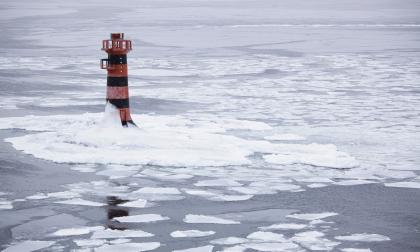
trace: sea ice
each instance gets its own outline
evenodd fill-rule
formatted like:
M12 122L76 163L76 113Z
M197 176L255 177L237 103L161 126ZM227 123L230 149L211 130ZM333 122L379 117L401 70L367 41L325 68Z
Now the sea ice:
M307 225L303 224L289 223L278 223L280 224L275 224L268 226L263 227L259 227L260 230L298 230L302 229L307 228Z
M105 204L97 202L90 201L79 198L75 198L73 199L61 201L57 201L53 203L65 204L74 205L92 206L105 206Z
M390 238L386 236L378 234L373 234L362 233L358 234L353 234L345 236L335 236L335 239L339 240L348 241L370 242L388 241Z
M92 234L91 239L98 239L117 238L126 238L147 237L153 237L154 235L150 233L140 230L122 230L107 229L103 230L100 230L96 231Z
M5 200L4 200L0 198L0 210L3 209L13 209L13 202Z
M329 217L338 215L337 213L329 212L325 212L323 213L316 213L298 214L294 214L288 215L285 217L310 221L315 220L321 219Z
M189 119L179 116L133 115L134 119L138 118L142 123L139 128L129 128L122 131L120 125L114 124L120 120L117 113L108 106L104 118L102 113L94 114L43 116L30 116L0 119L0 129L17 128L41 132L6 139L7 142L11 142L16 149L21 150L36 157L57 162L114 164L131 165L153 164L163 166L214 166L245 165L253 163L249 158L253 153L268 153L263 157L268 162L278 164L288 164L297 163L338 168L350 168L358 165L354 158L343 152L338 151L334 145L310 144L277 144L262 140L249 140L228 134L226 130L241 128L245 125L262 123L237 120L230 124L225 124L226 120L198 119ZM252 130L259 130L264 127L252 125Z
M258 231L250 234L246 237L247 239L256 240L267 242L285 242L287 241L282 234L273 233L273 232Z
M372 252L372 250L368 249L370 248L364 249L366 248L342 248L341 251L346 252Z
M49 247L56 243L53 241L35 241L30 240L26 241L20 242L19 243L12 245L1 251L4 252L30 252L42 249Z
M212 252L214 247L215 246L207 245L205 246L192 248L179 250L174 250L171 252Z
M210 241L210 243L220 245L232 245L244 243L249 241L248 239L237 237L228 237L224 238L221 238Z
M264 137L264 139L270 140L285 141L294 141L305 140L306 138L302 136L295 134L287 133L289 134L277 134L269 136Z
M116 220L120 222L129 222L140 223L155 222L160 221L169 220L169 217L162 216L158 214L140 214L142 215L137 215L118 217L114 218L114 220Z
M177 195L182 193L176 188L170 187L144 187L140 189L133 192L133 193L144 194L173 194Z
M133 252L148 251L153 250L161 246L159 242L146 242L144 243L133 243L113 244L114 245L105 244L100 247L96 248L95 249L96 252L114 252L116 251Z
M76 240L72 240L80 247L86 247L97 246L101 246L101 245L105 244L106 240L94 239L80 239Z
M228 179L224 179L220 178L222 179L206 180L199 181L193 185L200 187L212 187L227 186L225 187L232 186L242 186L242 184L234 180Z
M209 236L215 234L215 232L213 231L209 231L191 230L183 230L185 231L178 230L180 231L175 231L170 234L172 237L177 238L194 237L200 237Z
M124 207L141 208L145 208L148 202L147 201L147 200L142 199L138 199L136 200L127 202L119 205L120 206Z
M131 241L131 239L121 238L117 239L115 239L110 241L109 243L112 244L120 244L127 243Z
M200 223L219 224L240 224L240 222L232 220L225 219L213 216L203 215L199 215L189 214L187 215L186 215L183 221L187 223Z
M336 246L340 244L340 242L335 242L322 237L324 237L324 233L317 231L308 231L304 232L295 234L295 236L291 238L291 240L298 243L302 246L311 250L331 250Z
M367 180L359 179L357 180L345 180L337 182L332 183L335 185L350 186L355 185L370 184L375 183L377 182Z
M95 231L103 230L105 228L101 226L96 226L94 227L88 227L70 228L62 229L58 230L51 234L51 236L72 236L88 234Z
M389 183L385 183L385 186L391 187L395 187L410 188L420 189L420 182L413 182L407 181L405 182L399 182Z

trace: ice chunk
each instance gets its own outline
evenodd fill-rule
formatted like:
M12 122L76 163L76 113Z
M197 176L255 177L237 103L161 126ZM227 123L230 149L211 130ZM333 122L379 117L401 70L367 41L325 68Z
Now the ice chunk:
M93 206L105 206L105 204L97 202L90 201L79 198L77 198L68 200L62 201L58 201L53 203L65 204L74 205Z
M353 234L345 236L335 236L335 239L339 240L348 241L370 242L388 241L390 238L386 236L378 234L373 234L362 233L358 234Z
M116 239L109 242L111 244L120 244L127 243L131 241L131 239L121 238L120 239Z
M389 183L385 183L385 186L391 187L395 187L410 188L420 189L420 182L413 182L407 181L405 182L399 182Z
M277 164L282 164L284 165L300 163L301 164L306 164L316 166L336 168L351 168L359 166L359 164L354 157L351 156L346 153L337 150L336 146L330 144L326 145L314 144L315 143L307 145L294 145L290 144L288 149L286 149L286 146L279 146L279 153L274 154L264 155L263 157L267 162Z
M0 210L3 209L13 209L13 202L1 199L0 200Z
M127 243L111 245L107 244L104 245L95 249L96 252L113 252L118 251L131 252L148 251L153 250L161 246L159 242L146 242L144 243Z
M53 241L35 241L30 240L26 241L20 242L19 243L12 245L1 251L4 252L30 252L42 249L49 247L56 243Z
M341 251L346 252L372 252L372 250L368 249L370 248L364 249L366 248L342 248Z
M208 245L206 246L205 246L193 248L178 250L173 250L173 252L212 252L214 247L215 246Z
M288 223L278 223L280 224L275 224L268 226L263 227L259 227L260 230L298 230L303 229L307 227L308 226L304 224Z
M232 245L244 243L250 240L247 239L238 237L225 237L227 238L222 238L210 241L210 243L220 245Z
M336 246L340 244L340 242L336 242L323 238L324 234L324 233L317 231L306 231L308 232L304 232L296 234L295 236L291 238L291 240L298 243L302 246L311 250L331 250Z
M242 186L242 184L234 180L228 179L216 179L212 180L205 180L199 181L193 185L200 187L211 187L230 186Z
M357 185L368 184L375 183L377 182L367 180L359 179L355 180L344 180L339 182L335 182L332 184L336 185L349 186L353 185Z
M307 187L312 188L319 188L323 187L328 186L327 184L319 183L311 183L313 184L308 184Z
M158 214L140 214L142 215L137 215L129 216L117 217L113 219L116 220L120 222L129 222L140 223L155 222L160 221L169 220L169 217L162 216Z
M213 231L209 231L191 230L186 230L182 231L178 230L180 231L175 231L170 234L172 237L176 238L193 237L200 237L209 236L215 234L215 232Z
M326 212L322 213L315 213L299 214L295 214L287 215L286 217L298 219L310 221L312 220L316 220L325 218L338 215L337 213L331 212Z
M296 244L292 242L288 241L284 242L261 242L263 243L257 242L253 242L240 245L241 246L247 248L248 248L259 251L276 252L295 251L299 251L300 247Z
M153 237L154 235L150 233L140 230L122 230L104 229L106 230L101 230L95 231L91 237L91 239L98 239L117 238L126 238L147 237Z
M78 239L73 241L80 247L84 247L99 246L103 245L106 241L105 240L93 239Z
M253 233L252 233L247 236L247 239L258 240L266 242L286 242L286 240L282 234L279 234L271 232L258 231Z
M51 236L72 236L88 234L94 231L102 230L105 228L101 226L95 226L93 227L88 227L70 228L62 229L58 230L51 234Z
M240 224L240 222L232 220L225 219L213 216L203 215L201 215L187 214L183 220L183 221L187 223L200 223L219 224Z
M147 204L147 200L142 199L138 199L134 201L130 201L119 205L120 206L126 207L139 208L145 208Z

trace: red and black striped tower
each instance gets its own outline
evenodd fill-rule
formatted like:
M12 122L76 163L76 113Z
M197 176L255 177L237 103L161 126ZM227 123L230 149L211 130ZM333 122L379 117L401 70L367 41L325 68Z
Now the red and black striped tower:
M127 53L132 50L132 45L130 40L124 40L124 33L111 33L110 39L103 40L101 49L108 53L108 58L101 60L101 69L107 69L107 95L106 100L113 105L119 110L122 125L126 127L130 124L135 126L130 114L129 103L128 78Z

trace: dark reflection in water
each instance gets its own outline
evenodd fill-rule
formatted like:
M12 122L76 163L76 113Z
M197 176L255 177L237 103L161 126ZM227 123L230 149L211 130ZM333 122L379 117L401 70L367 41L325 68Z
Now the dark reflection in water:
M120 223L120 222L113 220L113 218L127 216L129 215L129 212L127 208L121 207L117 205L124 203L129 201L127 200L123 200L115 196L108 196L107 199L107 224L108 228L112 229L123 230L127 229L127 228L124 223Z

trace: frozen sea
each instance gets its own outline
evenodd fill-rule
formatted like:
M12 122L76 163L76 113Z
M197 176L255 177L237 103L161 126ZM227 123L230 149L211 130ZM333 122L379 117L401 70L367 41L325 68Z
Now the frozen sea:
M379 251L420 251L420 3L414 0L352 1L197 0L91 1L21 1L2 0L0 6L0 251L205 251L342 251L346 252ZM120 128L114 108L105 106L106 72L99 68L99 59L107 57L100 49L102 39L107 39L110 32L122 32L133 41L133 50L128 56L131 112L138 128Z

